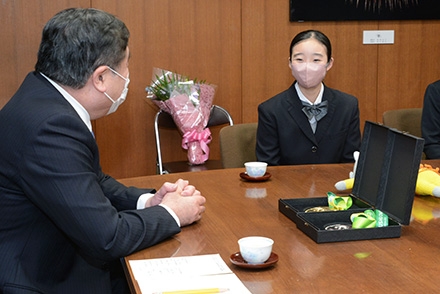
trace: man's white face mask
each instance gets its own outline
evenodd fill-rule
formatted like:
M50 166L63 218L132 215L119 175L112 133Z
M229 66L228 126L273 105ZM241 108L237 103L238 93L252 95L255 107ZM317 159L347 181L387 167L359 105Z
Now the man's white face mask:
M128 74L127 78L124 77L116 71L109 67L108 67L112 72L116 74L121 78L125 80L125 83L124 88L120 96L117 100L112 99L105 91L104 93L108 99L112 101L113 103L110 108L106 115L108 115L116 111L121 104L125 101L128 91L128 86L130 82L129 76Z

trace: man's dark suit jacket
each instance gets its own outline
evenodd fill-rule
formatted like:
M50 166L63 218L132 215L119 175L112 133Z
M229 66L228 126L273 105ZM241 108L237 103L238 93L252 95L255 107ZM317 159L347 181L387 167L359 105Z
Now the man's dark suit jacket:
M313 132L307 117L302 110L302 103L293 84L289 89L260 104L258 108L258 124L256 154L259 161L266 162L270 165L312 164L354 162L353 152L359 150L361 140L358 102L355 97L325 86L322 101L328 100L328 113L317 124L316 133Z
M427 159L440 159L440 80L432 83L427 86L424 97L424 101L422 115L422 136L425 140L424 149Z
M98 148L93 136L73 108L63 97L44 77L37 73L30 73L17 92L0 112L0 293L111 293L109 263L151 245L181 231L173 218L161 205L141 210L135 210L138 197L143 193L155 191L124 186L102 172L100 167Z

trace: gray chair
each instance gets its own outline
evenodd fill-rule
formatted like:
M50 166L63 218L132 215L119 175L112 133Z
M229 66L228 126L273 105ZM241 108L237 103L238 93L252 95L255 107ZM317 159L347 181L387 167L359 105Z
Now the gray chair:
M187 161L164 161L162 157L160 134L160 129L174 129L178 133L178 129L171 115L164 111L160 110L156 115L154 123L155 138L157 154L157 174L163 174L181 172L186 172L207 170L214 169L221 169L222 165L220 160L212 160L208 159L203 165L192 165ZM223 108L217 105L213 105L210 112L210 117L207 124L207 127L211 127L226 124L233 125L233 120L229 113ZM182 148L179 144L176 148Z
M256 146L256 141L257 123L245 123L243 124L237 124L225 127L220 130L220 149L222 164L223 168L232 168L243 167L245 162L252 161L256 161L256 154L255 150Z
M418 137L421 137L421 128L422 108L408 108L406 109L398 109L385 111L383 114L383 124L389 127L394 128L400 131L405 132Z

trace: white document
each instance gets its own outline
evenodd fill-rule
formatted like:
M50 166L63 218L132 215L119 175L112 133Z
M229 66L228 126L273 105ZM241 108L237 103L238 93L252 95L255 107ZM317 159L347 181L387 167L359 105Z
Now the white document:
M129 262L134 276L141 290L142 294L153 294L165 292L194 291L200 293L205 289L211 293L238 294L252 294L230 269L220 256L219 254L211 254L209 255L202 255L164 258L137 260L130 260Z

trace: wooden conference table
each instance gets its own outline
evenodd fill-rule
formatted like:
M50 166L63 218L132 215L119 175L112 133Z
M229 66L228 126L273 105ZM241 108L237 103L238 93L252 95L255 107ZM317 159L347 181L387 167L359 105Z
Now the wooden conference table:
M218 253L250 291L255 294L280 293L345 293L350 292L375 293L432 293L440 291L440 199L429 196L416 196L414 201L411 225L403 227L401 238L317 244L296 227L292 221L278 211L278 199L286 198L323 197L329 190L338 193L333 185L338 181L347 178L353 166L352 164L334 164L330 165L316 165L267 167L271 177L267 182L247 182L241 179L239 175L245 168L228 169L141 177L121 180L123 184L144 187L160 187L164 181L173 182L179 178L187 179L200 190L207 199L206 212L200 222L183 228L181 233L159 244L126 257L127 272L133 293L140 293L139 287L134 279L128 262L129 260ZM244 269L231 264L230 255L238 251L237 240L243 236L260 235L269 237L274 240L273 252L279 256L279 261L272 267L264 269ZM435 161L425 161L435 167L440 167L440 160Z

